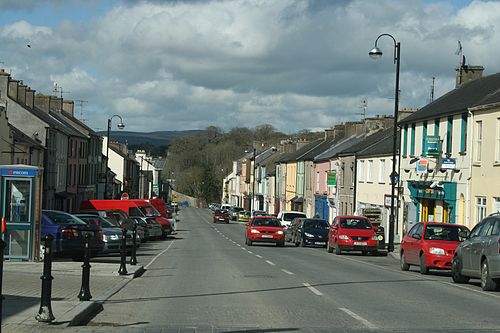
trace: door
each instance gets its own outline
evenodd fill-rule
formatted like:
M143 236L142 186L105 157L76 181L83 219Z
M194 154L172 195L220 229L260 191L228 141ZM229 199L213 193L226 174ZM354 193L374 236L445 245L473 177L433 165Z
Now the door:
M435 207L436 201L432 199L421 199L421 221L427 222L425 221L434 222L435 220Z
M4 195L2 199L2 211L6 221L6 233L2 236L6 243L5 258L20 259L29 259L31 252L33 223L32 204L32 178L24 178L4 177L2 183L3 191Z
M486 218L482 224L484 224L480 231L478 237L474 237L472 243L471 248L471 258L470 256L471 269L478 274L480 273L481 265L481 258L484 251L487 247L489 239L489 235L490 235L494 225L494 220L491 218Z
M419 252L422 233L423 225L422 223L418 223L412 228L408 234L406 246L406 259L407 263L415 264L419 264Z

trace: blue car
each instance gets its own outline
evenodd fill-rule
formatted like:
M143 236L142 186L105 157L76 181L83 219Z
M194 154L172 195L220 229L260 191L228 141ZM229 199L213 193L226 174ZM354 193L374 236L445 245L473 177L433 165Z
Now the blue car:
M96 225L90 225L78 218L65 212L52 210L42 210L42 222L41 237L51 234L54 238L52 249L53 253L73 258L75 260L80 260L83 258L85 242L85 235L89 234L91 236L89 241L90 255L94 256L102 252L104 246L102 229Z

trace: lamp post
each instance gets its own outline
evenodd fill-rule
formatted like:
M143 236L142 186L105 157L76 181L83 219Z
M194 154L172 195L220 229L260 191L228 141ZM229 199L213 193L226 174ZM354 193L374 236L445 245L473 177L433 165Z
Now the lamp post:
M255 186L255 182L256 174L255 176L256 162L256 148L253 148L253 155L252 159L254 163L253 166L253 172L252 189L251 193L250 212L252 213L254 208ZM249 153L249 151L245 149L245 153Z
M390 176L391 186L391 201L389 223L389 231L388 252L394 252L395 220L395 204L396 186L399 182L399 176L397 172L397 160L396 162L397 154L397 126L399 102L399 85L400 63L400 42L397 42L393 36L389 34L380 34L377 38L373 49L369 53L370 58L376 60L382 57L382 52L377 45L379 39L384 36L390 37L394 43L394 63L396 66L396 71L395 94L393 134L392 163L392 171Z
M121 123L117 124L117 128L121 130L126 126L123 124L122 117L118 115L113 115L112 117L108 118L107 134L107 138L106 159L106 168L105 172L106 176L104 194L104 199L107 199L108 193L108 175L107 171L109 166L109 154L110 134L112 119L117 116L120 120L120 122Z

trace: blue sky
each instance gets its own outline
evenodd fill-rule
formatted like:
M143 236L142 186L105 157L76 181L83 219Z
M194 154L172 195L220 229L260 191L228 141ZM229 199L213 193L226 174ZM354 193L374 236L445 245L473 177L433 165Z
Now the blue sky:
M432 77L436 78L435 96L439 96L454 88L455 67L459 59L454 53L459 39L469 64L485 66L485 76L500 71L497 57L500 46L500 5L499 1L431 0L302 0L164 1L102 0L0 0L0 61L13 78L23 81L38 92L50 94L55 83L70 93L64 98L86 100L84 116L94 128L103 128L109 114L120 114L128 120L130 130L156 130L201 129L214 125L226 130L239 126L253 127L263 124L270 124L287 133L303 129L319 130L343 121L358 119L362 100L368 100L368 116L393 114L394 68L390 40L379 40L385 56L376 63L366 55L380 33L391 33L402 44L401 77L401 108L420 108L428 102ZM26 49L26 40L33 45Z

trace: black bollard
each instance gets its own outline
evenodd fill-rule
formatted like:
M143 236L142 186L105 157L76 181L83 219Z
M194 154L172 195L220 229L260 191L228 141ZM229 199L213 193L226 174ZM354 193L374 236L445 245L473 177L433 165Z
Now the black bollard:
M6 246L6 244L0 237L0 333L1 333L1 326L2 318L3 310L2 312L3 306L3 296L2 292L3 274L3 268L4 254L4 250Z
M90 270L91 266L89 260L90 262L90 252L89 243L91 236L90 234L86 234L84 238L85 238L85 244L83 262L82 267L82 280L81 289L78 298L82 301L89 301L92 297L90 290L89 282L90 276Z
M121 254L120 267L118 273L121 275L127 275L128 273L126 267L126 235L127 231L126 228L122 228L122 235L121 250Z
M51 248L54 237L51 235L47 235L41 240L45 242L44 255L44 263L43 274L40 279L42 280L41 299L41 303L38 314L34 318L40 322L52 322L55 318L52 312L51 303L51 299L52 283L53 277L51 276L52 254Z
M136 251L136 245L137 229L137 225L134 221L133 230L133 243L131 253L130 265L135 265L137 264Z

